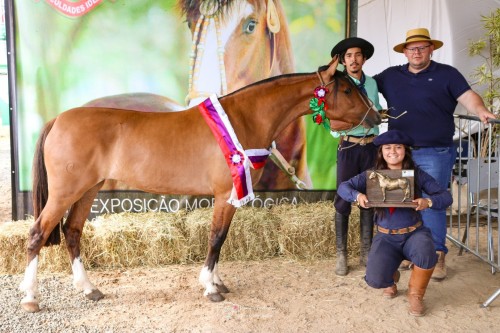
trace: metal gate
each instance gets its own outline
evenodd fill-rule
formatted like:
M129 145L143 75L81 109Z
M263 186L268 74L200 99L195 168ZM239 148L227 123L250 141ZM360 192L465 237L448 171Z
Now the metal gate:
M500 120L491 120L487 126L482 125L478 117L466 116L456 116L459 135L456 141L457 153L457 159L453 171L450 187L453 194L454 204L448 209L449 220L447 232L447 238L460 248L459 255L465 250L491 266L492 275L500 270L500 238L498 224L498 199L500 195L499 181L500 177L499 150ZM498 290L481 305L486 308L500 293L500 285Z

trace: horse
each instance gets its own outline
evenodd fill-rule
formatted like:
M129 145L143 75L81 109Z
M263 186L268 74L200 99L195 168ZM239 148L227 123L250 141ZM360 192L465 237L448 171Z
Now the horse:
M80 256L80 239L85 221L95 197L106 179L116 179L146 192L214 196L214 205L207 256L198 279L205 288L204 295L213 302L224 301L223 293L229 292L218 273L219 255L237 206L232 199L241 199L240 188L257 183L262 175L263 169L240 168L249 164L250 152L265 150L288 125L305 114L311 114L310 103L318 86L331 90L324 98L327 106L323 118L341 121L343 129L355 126L373 127L381 122L380 116L369 101L345 74L336 70L338 58L327 67L313 73L284 74L255 83L218 99L221 110L219 123L229 124L226 134L218 137L214 129L218 123L206 120L206 107L193 107L181 112L159 113L97 107L80 107L63 112L44 126L37 143L33 164L33 197L35 221L30 229L27 250L27 267L20 289L26 293L20 303L27 312L39 312L37 277L38 257L42 247L60 243L60 224L64 233L73 273L73 285L89 299L96 301L105 296L89 281ZM236 142L230 150L229 142Z
M181 0L177 4L186 20L192 35L192 51L190 57L189 88L186 102L188 107L195 106L213 93L221 96L263 79L282 74L293 73L295 68L288 26L285 13L280 0ZM307 166L305 125L303 119L298 119L288 126L276 140L275 161L289 162L293 172L282 173L276 164L266 163L263 175L256 186L257 190L286 190L294 187L311 188L312 184ZM131 109L141 111L173 112L182 110L186 108L166 96L147 93L128 93L98 98L89 102L83 106L93 106ZM122 190L129 189L125 184L110 180L103 186L102 190ZM290 180L294 173L302 182Z
M392 178L379 172L373 171L369 174L369 179L373 179L377 178L381 189L383 194L383 202L387 201L386 200L386 190L390 191L400 189L403 191L404 196L402 202L406 200L411 198L411 187L409 179L404 177L400 178Z

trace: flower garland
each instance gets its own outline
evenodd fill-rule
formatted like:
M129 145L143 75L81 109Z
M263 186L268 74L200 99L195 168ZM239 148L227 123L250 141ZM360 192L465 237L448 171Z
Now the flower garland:
M310 108L313 112L312 118L314 122L319 125L323 124L324 127L328 130L330 130L330 122L326 115L326 111L328 107L326 103L326 96L329 91L325 86L320 86L314 89L314 95L315 97L311 99L309 104Z

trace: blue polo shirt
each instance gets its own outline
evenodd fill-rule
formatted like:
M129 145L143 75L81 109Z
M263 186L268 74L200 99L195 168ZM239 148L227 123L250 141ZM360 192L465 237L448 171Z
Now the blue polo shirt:
M431 61L429 67L419 73L415 74L408 71L408 64L390 67L379 74L373 76L377 83L378 89L387 101L391 116L397 116L408 111L398 119L389 119L389 129L399 129L413 138L417 147L448 147L453 145L453 137L455 130L453 114L457 104L457 99L465 92L471 88L462 74L452 66Z

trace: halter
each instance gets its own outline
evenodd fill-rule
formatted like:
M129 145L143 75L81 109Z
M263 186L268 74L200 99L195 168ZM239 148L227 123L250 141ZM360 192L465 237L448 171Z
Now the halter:
M196 85L199 79L199 72L201 64L201 61L205 47L206 35L208 30L208 26L212 23L214 24L217 43L217 52L219 63L219 71L222 87L222 95L227 94L227 82L225 70L224 55L225 50L222 46L222 42L220 28L220 22L218 17L212 13L208 15L205 6L204 9L200 8L200 16L197 21L194 32L192 42L190 57L189 86L189 91L185 101L187 106L190 100L197 97L208 97L213 93L209 92L201 92L197 90ZM200 28L203 23L203 26L200 33Z
M363 102L367 108L365 114L361 120L356 126L350 128L345 132L347 133L359 127L365 120L369 112L373 107L373 102L368 98L369 103L366 102L365 97L364 99L362 95L361 97L361 93L356 87L356 90L360 96L363 101ZM316 73L320 81L321 85L321 87L325 87L333 83L334 79L326 84L324 84L324 82L318 70ZM359 142L346 147L341 148L339 145L339 150L342 150L351 148L359 144ZM362 139L366 137L366 136L368 132L367 130L362 138ZM345 75L346 78L352 82L352 80L348 77L350 76ZM335 131L333 131L337 133L339 132Z
M197 84L199 80L201 61L205 49L206 37L209 25L213 23L215 29L217 44L218 65L222 88L222 96L228 93L227 81L224 58L225 49L223 46L221 35L220 21L218 15L215 15L218 11L217 7L209 9L207 5L200 7L200 17L198 18L192 40L190 57L189 86L189 92L185 99L186 106L193 99L199 97L209 97L214 92L202 92L197 89ZM271 76L272 70L275 62L276 54L276 46L275 33L279 32L279 27L272 27L269 29L270 49L270 57L269 72L267 77Z

